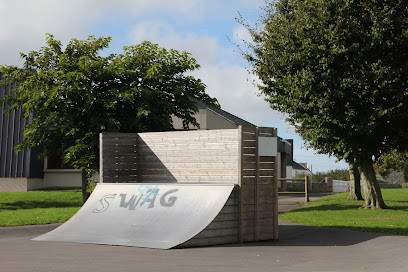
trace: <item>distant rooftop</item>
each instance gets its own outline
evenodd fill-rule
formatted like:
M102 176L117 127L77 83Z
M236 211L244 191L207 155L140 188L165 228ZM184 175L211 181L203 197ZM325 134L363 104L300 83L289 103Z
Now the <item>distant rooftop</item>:
M197 101L197 105L196 103L198 109L208 109L223 117L238 126L241 125L255 126L255 125L236 116L232 114L221 109L212 108L208 106L208 105L201 101Z

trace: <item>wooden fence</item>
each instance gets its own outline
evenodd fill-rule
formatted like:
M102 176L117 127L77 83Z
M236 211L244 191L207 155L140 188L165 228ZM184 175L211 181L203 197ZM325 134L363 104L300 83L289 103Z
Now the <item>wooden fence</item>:
M183 131L129 134L121 133L104 133L100 135L100 182L182 182L235 183L236 187L221 212L210 225L194 238L181 246L204 245L278 239L277 187L276 170L279 165L273 150L265 153L265 149L269 149L269 143L276 143L277 132L276 128L265 128L249 126L241 126L237 129Z

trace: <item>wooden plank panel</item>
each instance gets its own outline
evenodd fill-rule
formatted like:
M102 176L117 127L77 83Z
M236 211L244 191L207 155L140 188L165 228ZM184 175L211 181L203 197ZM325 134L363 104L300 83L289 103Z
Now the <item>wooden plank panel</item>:
M262 156L260 157L259 158L259 162L263 162L261 163L266 162L275 163L275 157L267 156Z
M255 133L255 131L256 127L254 126L242 126L242 129L244 133Z
M245 163L250 162L254 162L255 164L255 155L253 154L243 154L243 162Z
M259 237L259 240L270 240L275 239L274 234L274 233L270 231L268 232L261 232L257 235L259 235L258 239Z
M264 226L268 227L273 228L273 218L265 218L263 219L259 219L258 221L258 225L260 226Z
M260 202L258 202L258 210L261 212L268 212L272 211L273 213L273 208L272 203Z
M243 147L250 147L255 148L256 146L256 140L245 140L247 141L243 141Z
M243 212L246 213L252 212L256 212L256 206L252 204L244 204L242 208L243 208Z
M259 127L259 133L262 134L274 136L276 136L277 130L276 128L266 127Z
M238 220L231 220L229 221L214 221L209 224L206 228L207 230L220 229L236 229L238 232L238 228L239 224Z
M142 175L172 175L176 177L183 176L187 177L208 176L224 176L234 178L232 177L238 178L237 172L236 169L199 169L199 168L194 170L190 169L168 169L163 167L161 168L143 168L139 169L139 173Z
M255 149L257 148L251 147L244 147L243 150L243 154L249 154L253 155L251 154L255 155L257 150Z
M223 212L224 213L219 213L213 221L213 222L226 221L237 220L239 215L238 212L231 213L227 213Z
M216 229L207 229L207 228L195 236L196 239L205 238L216 237L231 236L235 235L236 237L238 234L238 228L234 228Z
M104 177L109 176L135 176L137 175L137 171L134 169L113 169L111 170L104 170L103 175Z
M267 226L259 226L259 232L262 233L266 233L270 232L273 233L273 226L271 225Z
M254 233L248 234L245 233L243 238L243 242L251 242L255 241L255 237Z
M107 183L127 182L135 182L137 181L137 177L133 176L122 176L118 177L104 176L103 179L104 182Z
M239 201L238 197L230 197L227 201L224 206L237 206L239 202ZM220 213L224 212L222 211L222 209Z
M259 165L259 169L272 169L273 171L274 167L274 163L272 162L261 162L257 165Z
M238 162L217 162L219 161L211 162L190 162L186 161L188 162L174 162L168 163L165 165L167 169L200 169L198 168L205 169L238 169ZM142 168L156 168L159 166L163 167L163 162L159 161L160 160L152 161L145 161L141 160L139 164Z
M259 217L260 219L269 218L274 218L274 211L262 211L264 212L260 212Z
M254 133L248 134L250 133L243 133L242 137L243 139L243 141L249 140L251 141L255 140L255 135Z
M256 170L248 169L243 169L243 176L246 177L254 177L256 173Z
M243 227L246 229L250 229L255 227L255 221L253 220L242 220L243 222Z
M272 184L276 183L274 181L274 177L259 177L259 184Z
M199 246L215 245L220 244L224 244L235 243L239 242L237 235L231 235L233 236L214 237L200 238L202 239L193 238L178 246L176 248L192 247Z
M201 162L206 163L230 163L235 161L238 160L238 156L232 156L228 154L223 155L205 156L183 156L181 153L180 156L163 156L159 157L153 154L139 154L140 158L140 163L149 162L172 163L182 163L187 161L193 163L197 163Z
M254 186L255 181L255 177L251 176L244 176L243 179L243 186Z
M242 215L242 220L254 220L255 218L255 213L253 212L243 212Z
M243 169L255 169L256 167L256 166L255 162L244 162L242 166Z

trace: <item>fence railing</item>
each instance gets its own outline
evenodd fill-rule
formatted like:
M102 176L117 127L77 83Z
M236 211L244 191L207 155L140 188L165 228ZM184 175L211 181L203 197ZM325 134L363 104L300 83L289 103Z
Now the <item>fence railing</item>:
M295 182L304 182L305 186L304 188L305 188L303 192L280 192L277 194L304 194L305 196L305 203L307 203L310 201L309 198L309 176L305 176L304 178L279 178L276 180L281 181L287 181L289 180Z

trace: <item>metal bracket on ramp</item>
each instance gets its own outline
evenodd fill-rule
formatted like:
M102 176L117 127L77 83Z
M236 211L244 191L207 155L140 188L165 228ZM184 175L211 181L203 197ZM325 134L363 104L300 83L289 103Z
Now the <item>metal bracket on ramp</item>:
M178 245L194 237L213 221L225 204L234 188L234 184L172 183L103 183L97 185L90 197L81 209L68 221L56 229L32 240L41 241L59 241L130 246L168 249Z

